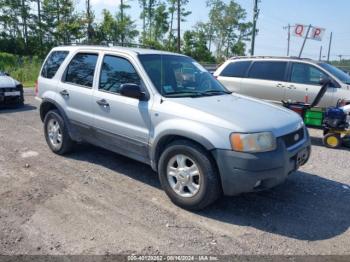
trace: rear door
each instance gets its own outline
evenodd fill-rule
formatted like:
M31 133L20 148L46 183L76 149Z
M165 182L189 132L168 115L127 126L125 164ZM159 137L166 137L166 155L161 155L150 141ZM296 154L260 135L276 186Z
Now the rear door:
M98 52L78 52L73 57L69 63L63 75L61 82L58 87L58 94L63 101L64 101L65 111L70 121L81 129L80 131L84 131L88 132L93 123L93 116L91 103L93 92L92 88L94 83L96 67L98 58ZM81 132L84 136L85 133Z
M318 68L312 65L307 63L293 62L290 69L290 75L289 77L290 81L286 87L286 91L285 95L284 100L289 100L291 101L312 103L319 92L321 88L320 81L322 79L329 78L329 76ZM330 86L324 96L319 103L318 106L323 107L327 107L333 105L333 96L335 91L334 87Z
M247 71L251 63L251 61L234 61L230 63L226 65L226 66L220 73L217 77L220 82L228 89L231 91L239 93L240 91L240 87L242 78L246 76Z
M249 70L247 77L242 79L240 87L240 93L250 96L270 101L275 101L280 102L284 97L285 88L286 84L287 62L283 61L254 61Z

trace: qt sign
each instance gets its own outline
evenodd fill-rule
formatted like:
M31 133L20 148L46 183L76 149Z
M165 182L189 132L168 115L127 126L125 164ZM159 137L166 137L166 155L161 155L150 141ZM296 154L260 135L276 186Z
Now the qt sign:
M309 29L309 25L296 24L294 30L294 36L301 37L305 37L305 36L309 30L309 35L306 37L309 39L317 40L318 41L322 41L323 36L325 32L325 29L323 28L311 26L310 30L307 29Z

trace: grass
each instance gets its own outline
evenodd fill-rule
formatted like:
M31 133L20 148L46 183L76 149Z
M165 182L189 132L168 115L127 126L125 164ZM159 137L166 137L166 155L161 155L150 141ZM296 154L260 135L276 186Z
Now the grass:
M10 54L4 53L0 53L0 70L8 73L15 79L21 82L24 87L33 87L38 77L41 66L42 60L37 57L20 57Z

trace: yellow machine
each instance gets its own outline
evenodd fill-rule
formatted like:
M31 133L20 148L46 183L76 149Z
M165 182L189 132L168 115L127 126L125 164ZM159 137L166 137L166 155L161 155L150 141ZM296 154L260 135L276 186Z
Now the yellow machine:
M332 129L328 129L323 139L323 141L324 145L330 148L336 148L340 147L343 143L344 142L344 138L349 138L350 134L350 130L342 130Z

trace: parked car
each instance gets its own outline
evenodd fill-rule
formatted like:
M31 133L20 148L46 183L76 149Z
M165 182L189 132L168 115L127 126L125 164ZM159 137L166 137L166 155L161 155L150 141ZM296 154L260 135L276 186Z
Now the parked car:
M301 118L291 111L254 99L231 93L193 59L182 55L159 51L113 47L70 46L54 48L48 56L42 68L37 87L38 96L41 100L40 115L44 125L44 133L49 147L55 154L65 154L74 147L74 142L85 141L150 165L158 173L162 187L173 202L182 207L189 209L201 209L214 202L221 194L232 195L271 188L282 182L308 160L310 152L310 138Z
M23 87L21 83L14 79L8 74L0 71L0 105L1 107L13 105L23 105L24 101L23 91Z
M339 69L331 65L324 62L320 62L307 59L291 58L263 57L240 57L230 59L220 66L214 74L220 82L230 90L242 94L274 102L281 102L282 100L296 102L307 102L311 103L321 88L321 82L326 79L330 79L331 83L325 95L321 100L319 104L320 107L326 107L335 106L340 99L350 100L350 76Z

